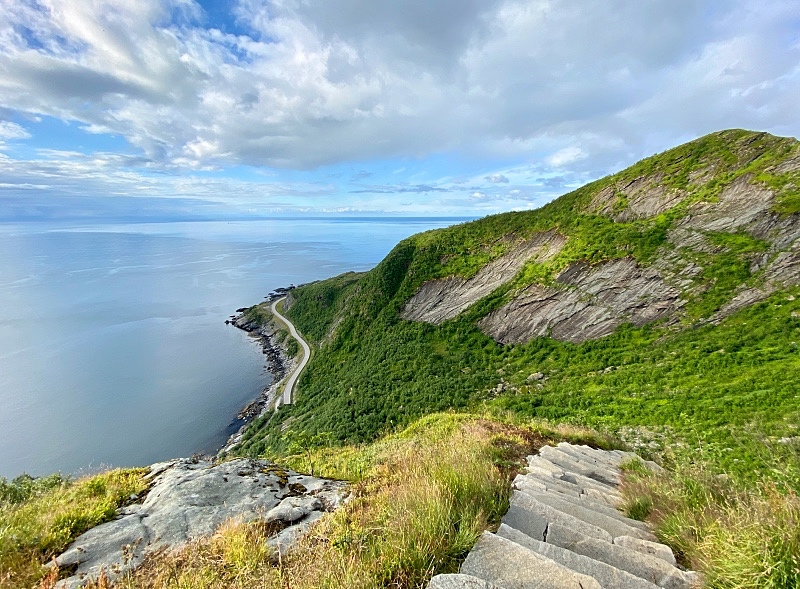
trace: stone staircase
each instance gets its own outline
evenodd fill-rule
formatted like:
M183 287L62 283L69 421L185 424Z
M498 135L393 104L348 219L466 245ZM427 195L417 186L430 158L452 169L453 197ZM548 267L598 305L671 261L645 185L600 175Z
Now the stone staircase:
M459 574L436 575L429 583L428 589L683 589L699 587L702 583L698 574L680 569L670 548L658 543L646 524L626 517L616 507L622 499L617 489L620 477L619 464L628 459L642 460L635 454L619 451L603 451L584 446L561 443L556 447L544 446L537 456L528 456L528 473L516 476L509 509L496 533L484 532L463 564ZM656 463L644 461L650 469L661 470Z

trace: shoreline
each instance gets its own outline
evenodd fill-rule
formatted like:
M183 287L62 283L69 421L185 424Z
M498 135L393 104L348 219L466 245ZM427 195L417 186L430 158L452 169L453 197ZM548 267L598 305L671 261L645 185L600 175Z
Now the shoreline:
M260 345L265 361L266 370L272 375L272 380L255 399L243 407L236 415L232 423L242 422L237 431L230 435L223 447L215 453L218 457L232 450L240 443L246 428L253 420L273 410L277 397L277 391L286 379L294 371L295 360L287 356L285 348L276 338L278 329L271 321L261 324L254 320L245 319L246 308L237 309L237 312L224 322L244 331Z

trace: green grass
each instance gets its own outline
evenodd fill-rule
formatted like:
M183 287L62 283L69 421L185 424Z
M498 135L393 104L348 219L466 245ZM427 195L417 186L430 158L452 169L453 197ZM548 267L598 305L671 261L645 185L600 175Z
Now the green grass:
M744 484L739 479L718 473L701 461L690 462L683 460L677 463L675 470L657 474L639 471L628 471L623 489L624 503L630 516L648 520L654 525L657 537L672 547L681 563L701 573L707 589L792 589L800 586L800 499L790 487L782 483L764 484L756 486ZM796 473L800 464L800 444L786 452L785 463L787 469Z
M63 550L76 537L93 526L113 518L117 508L129 500L130 495L140 493L147 487L142 478L147 469L128 469L111 471L76 481L64 479L57 475L40 479L21 477L9 483L3 479L0 488L17 487L12 492L5 492L0 505L0 588L30 587L44 575L43 563Z

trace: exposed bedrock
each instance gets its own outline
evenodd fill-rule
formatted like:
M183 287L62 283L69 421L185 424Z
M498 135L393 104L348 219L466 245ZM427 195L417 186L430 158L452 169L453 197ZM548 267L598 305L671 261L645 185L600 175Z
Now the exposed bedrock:
M87 578L96 578L102 569L112 580L124 572L139 565L146 556L163 549L177 549L193 539L211 535L227 520L249 521L259 519L273 524L278 534L267 541L276 551L283 552L310 523L341 503L346 491L344 483L298 474L262 460L238 459L216 465L204 460L181 459L151 466L149 475L152 485L143 502L120 509L116 519L93 528L80 536L55 560L59 567L74 568L73 576L59 582L58 587L70 589L82 586Z
M401 315L405 319L420 321L437 324L454 317L473 304L513 278L529 260L545 262L555 256L563 247L567 238L554 230L536 234L530 239L520 244L511 251L483 267L474 277L467 279L452 277L430 281L424 284L416 294L407 301Z
M680 290L666 283L657 269L640 267L633 258L627 257L606 262L593 267L581 262L571 264L557 277L555 286L531 285L511 301L488 315L478 323L483 332L502 343L523 343L536 337L548 335L559 340L576 343L609 335L621 324L628 322L640 326L670 316L685 303L680 297Z
M668 188L662 184L663 179L662 175L639 177L625 184L615 184L607 187L599 192L587 207L587 211L608 216L619 222L625 222L652 217L672 208L687 196L686 191Z
M770 242L774 250L785 249L800 236L800 225L797 214L783 216L772 211L774 204L774 193L767 188L752 183L751 175L745 175L736 179L721 192L718 202L701 202L693 204L685 217L678 222L675 235L671 236L671 241L677 245L682 245L681 235L685 230L690 229L703 231L730 232L744 231L757 238Z

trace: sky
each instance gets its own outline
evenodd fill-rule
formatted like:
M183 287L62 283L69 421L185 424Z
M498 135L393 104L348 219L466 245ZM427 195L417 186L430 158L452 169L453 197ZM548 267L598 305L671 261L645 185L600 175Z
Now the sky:
M121 216L257 216L307 214L483 215L538 207L558 196L655 153L720 129L744 128L800 137L800 1L789 0L381 0L0 0L0 220L58 219Z

